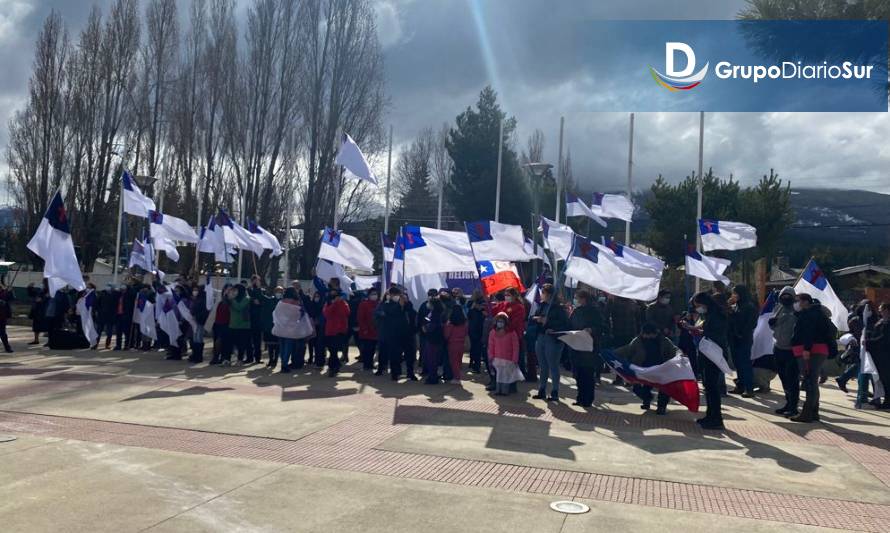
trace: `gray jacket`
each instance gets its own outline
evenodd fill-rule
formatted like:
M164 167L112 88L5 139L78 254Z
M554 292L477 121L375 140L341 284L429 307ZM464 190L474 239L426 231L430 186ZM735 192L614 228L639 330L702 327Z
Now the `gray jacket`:
M770 322L775 342L775 347L781 349L790 350L792 346L792 338L796 322L796 318L793 307L777 304ZM790 287L784 287L779 295L790 292L793 296L795 291Z

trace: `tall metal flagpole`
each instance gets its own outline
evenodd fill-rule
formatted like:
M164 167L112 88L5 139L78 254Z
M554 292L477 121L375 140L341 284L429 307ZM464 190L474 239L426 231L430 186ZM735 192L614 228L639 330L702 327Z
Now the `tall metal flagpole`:
M238 249L237 264L237 276L238 280L242 279L242 253L243 251L240 245ZM240 224L244 227L244 198L242 195L240 203Z
M703 145L704 119L705 115L703 111L700 114L699 156L698 164L697 199L696 236L696 248L697 252L701 253L701 233L698 220L702 218L703 182ZM696 293L700 291L700 279L696 276L695 285L695 289Z
M442 214L443 205L444 187L444 180L439 179L439 186L437 204L437 217L436 228L441 230Z
M634 113L630 113L629 138L628 174L627 183L627 190L628 200L632 201L632 178L633 156L634 126ZM625 244L629 246L631 243L631 222L626 220L625 227Z
M120 260L121 237L123 214L123 179L119 179L120 188L118 217L115 255L113 263L113 282L116 287L118 283L119 264ZM122 166L122 173L123 171L123 164Z
M197 216L196 231L200 238L203 212L203 189L202 185L204 177L199 181L198 190L198 209ZM200 244L200 239L195 245L195 258L194 263L195 273L196 277L199 273L199 258L200 254L199 250Z
M390 212L390 201L391 179L392 146L393 140L393 127L391 124L389 135L389 145L387 163L387 179L386 186L385 209L384 229L384 233L388 235Z
M498 147L498 154L497 167L496 182L495 221L499 222L501 187L502 165L503 134L504 124L504 119L502 119L499 126ZM441 205L441 194L440 196L440 207Z
M336 231L338 224L337 219L340 197L340 167L335 162L333 166L334 194L333 218L332 227ZM338 126L336 135L335 144L337 148L337 153L339 153L339 148L337 145L338 141L342 146L343 136L342 128Z
M289 242L291 230L292 212L292 198L288 196L286 211L285 227L283 253L283 286L287 287L289 274Z
M558 147L558 164L556 180L556 195L555 218L556 223L560 223L560 215L562 200L562 183L564 166L563 161L563 149L564 127L564 116L560 116L559 142Z

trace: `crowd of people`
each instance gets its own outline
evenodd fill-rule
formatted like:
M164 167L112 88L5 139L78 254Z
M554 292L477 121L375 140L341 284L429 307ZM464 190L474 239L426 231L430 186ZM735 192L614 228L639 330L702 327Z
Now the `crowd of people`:
M890 410L890 395L871 385L872 375L862 372L861 345L864 341L879 372L890 384L890 304L882 304L874 316L867 301L860 302L849 319L850 332L839 340L828 310L808 294L796 294L791 286L782 289L769 323L776 344L772 354L752 361L752 343L760 312L747 288L741 284L728 289L718 281L711 291L697 293L687 302L676 302L669 290L661 290L656 301L646 305L593 290L574 289L571 303L564 302L551 281L542 279L538 301L531 302L514 287L487 297L479 289L467 296L459 289L431 289L416 310L407 293L395 285L382 292L378 284L366 291L346 292L337 278L314 284L309 293L296 281L287 287L266 287L259 276L225 285L220 292L190 279L169 286L158 281L146 284L135 279L99 290L87 283L95 298L90 308L99 338L92 347L119 350L166 350L168 359L202 363L205 358L205 336L213 337L209 365L262 365L286 373L306 367L322 368L333 378L349 360L349 345L356 345L361 371L432 384L459 384L468 372L488 379L487 389L496 395L517 394L520 381L536 384L532 399L560 402L561 375L570 370L576 385L575 405L592 407L602 374L612 371L599 355L605 349L642 368L661 364L682 353L704 386L706 413L698 422L705 429L723 428L722 399L729 393L748 398L769 390L769 381L778 374L786 403L775 412L798 422L819 421L819 388L826 379L825 361L837 356L844 369L836 384L846 393L849 380L857 379L856 408L869 404ZM75 303L81 295L62 289L50 298L47 288L28 287L35 345L46 332L50 348L86 347ZM134 317L146 302L157 302L168 290L175 305L178 335L160 328L150 336ZM647 411L655 398L657 415L665 415L671 398L641 383L627 383L616 371L612 384L631 387ZM717 345L735 370L735 387L729 391L721 367L698 353L698 343L704 336ZM591 351L569 349L556 333L585 330L593 340ZM0 341L11 351L5 330L13 293L0 286Z

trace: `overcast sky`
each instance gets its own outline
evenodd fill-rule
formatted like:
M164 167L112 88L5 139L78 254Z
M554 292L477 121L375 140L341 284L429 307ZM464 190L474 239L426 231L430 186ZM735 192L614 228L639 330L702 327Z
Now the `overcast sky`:
M494 86L505 109L519 121L516 143L521 148L532 129L544 130L547 144L545 158L555 163L560 115L566 118L565 144L572 154L575 178L588 189L607 190L625 187L627 167L628 113L590 112L584 106L591 98L608 99L611 91L622 90L596 79L579 67L584 59L567 37L583 19L730 19L744 6L744 0L596 0L378 0L377 7L379 33L384 49L391 109L387 120L393 124L397 149L407 143L424 127L438 127L475 102L480 89L489 83ZM773 168L796 187L858 188L890 193L886 169L890 160L890 120L887 113L830 114L792 113L709 113L706 118L705 167L712 166L719 175L732 174L747 185ZM14 109L24 105L36 34L45 16L53 8L60 10L71 34L77 35L92 4L106 5L108 0L0 0L0 136L0 146L5 147L8 134L6 125ZM693 113L637 113L635 129L635 187L646 187L659 173L676 182L697 166L698 115ZM183 13L188 2L179 2Z

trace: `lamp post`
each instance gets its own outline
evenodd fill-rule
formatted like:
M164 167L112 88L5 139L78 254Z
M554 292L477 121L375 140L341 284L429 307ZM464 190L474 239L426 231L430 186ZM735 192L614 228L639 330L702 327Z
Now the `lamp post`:
M540 219L540 203L539 199L540 193L540 184L546 174L553 168L552 164L540 162L531 162L523 165L528 177L533 196L533 200L534 210L532 222L532 231L534 247L534 253L537 254L537 239L535 233L537 225ZM538 276L538 271L537 262L533 262L533 275L536 280Z

